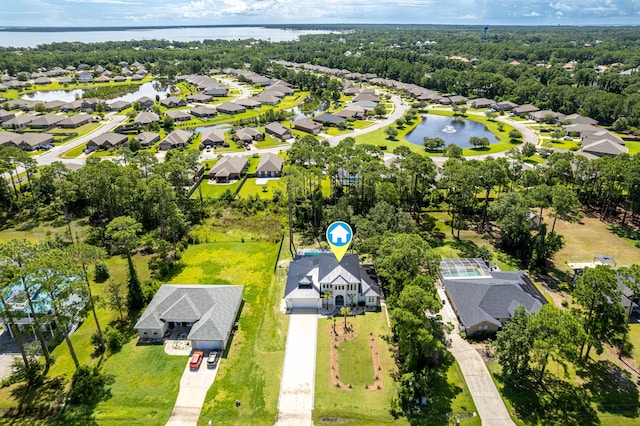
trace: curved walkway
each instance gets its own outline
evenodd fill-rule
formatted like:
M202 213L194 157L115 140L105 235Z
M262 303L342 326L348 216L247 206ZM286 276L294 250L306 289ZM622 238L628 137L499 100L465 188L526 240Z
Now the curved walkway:
M278 414L276 426L308 426L313 425L312 415L314 404L314 395L316 360L318 316L316 309L294 309L290 315L288 331L278 405Z
M439 286L437 290L440 297L446 302L440 312L445 323L449 322L454 325L453 330L449 335L451 342L450 351L458 363L462 372L483 425L492 426L515 426L484 362L476 350L466 341L459 336L459 323L443 288Z

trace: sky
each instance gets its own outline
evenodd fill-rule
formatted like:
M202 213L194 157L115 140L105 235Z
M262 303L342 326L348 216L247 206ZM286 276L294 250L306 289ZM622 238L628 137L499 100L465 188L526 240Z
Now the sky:
M190 0L0 0L0 26L58 27L63 26L80 27L232 24L308 24L323 23L422 24L519 25L640 25L640 0L415 0Z

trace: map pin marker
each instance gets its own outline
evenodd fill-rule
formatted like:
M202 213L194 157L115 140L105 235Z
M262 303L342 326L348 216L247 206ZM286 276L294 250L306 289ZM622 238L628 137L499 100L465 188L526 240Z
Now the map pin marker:
M351 228L347 223L340 221L336 221L329 225L326 232L326 238L332 251L339 263L346 253L353 239L353 232Z

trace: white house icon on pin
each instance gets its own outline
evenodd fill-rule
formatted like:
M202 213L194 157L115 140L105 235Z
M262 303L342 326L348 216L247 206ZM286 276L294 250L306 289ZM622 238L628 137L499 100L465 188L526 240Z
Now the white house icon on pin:
M330 237L332 243L338 245L342 245L347 243L350 235L350 231L342 225L338 225L333 228L329 233Z

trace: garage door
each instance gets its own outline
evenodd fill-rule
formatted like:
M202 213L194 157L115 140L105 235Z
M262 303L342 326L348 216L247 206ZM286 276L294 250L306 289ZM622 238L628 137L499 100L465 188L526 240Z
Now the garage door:
M292 308L317 308L318 306L318 300L316 299L291 299L292 302L291 305Z
M220 341L192 341L192 346L194 349L203 350L222 350L222 342Z

